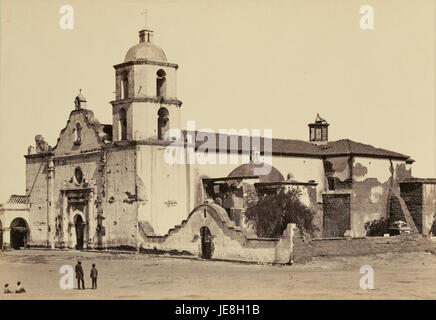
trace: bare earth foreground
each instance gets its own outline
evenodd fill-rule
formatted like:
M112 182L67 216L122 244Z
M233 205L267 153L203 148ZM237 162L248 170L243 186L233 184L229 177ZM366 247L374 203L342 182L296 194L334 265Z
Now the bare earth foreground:
M306 264L285 266L242 264L218 261L206 261L130 253L87 252L75 251L20 250L0 252L0 283L2 287L7 281L14 290L16 281L20 280L28 292L24 294L7 294L0 293L1 299L436 299L436 255L423 252L393 253L355 257L340 257L318 258ZM59 283L61 276L59 270L62 265L75 265L77 259L81 259L85 272L85 282L86 290L61 290ZM359 268L364 265L371 265L374 270L374 290L361 290L359 283L361 276ZM99 273L98 290L90 290L89 271L92 263L96 263Z

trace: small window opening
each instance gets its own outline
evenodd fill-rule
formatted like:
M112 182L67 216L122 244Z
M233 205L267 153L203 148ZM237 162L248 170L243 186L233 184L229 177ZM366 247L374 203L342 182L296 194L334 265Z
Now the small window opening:
M157 97L165 97L166 95L166 74L164 70L158 70L157 73L157 91L156 93Z
M81 184L83 180L83 174L81 169L79 168L81 167L76 167L78 168L75 168L74 172L74 176L77 184Z
M82 128L80 124L81 123L76 123L75 130L75 142L73 143L78 144L80 144L82 140L81 138L81 134Z

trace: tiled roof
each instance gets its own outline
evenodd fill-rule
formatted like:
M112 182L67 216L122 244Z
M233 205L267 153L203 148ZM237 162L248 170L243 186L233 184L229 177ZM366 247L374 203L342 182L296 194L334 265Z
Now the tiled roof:
M293 155L317 157L347 155L356 155L398 159L405 160L410 159L409 156L395 152L352 141L347 139L329 142L325 145L316 145L308 141L284 139L272 138L271 142L273 154ZM227 150L232 151L234 150L230 144L229 136L238 139L237 151L250 151L250 145L248 145L248 149L242 147L243 138L248 138L241 136L233 136L216 134L216 146L218 150L220 137L227 137ZM207 141L207 138L195 143L197 148ZM263 150L264 138L260 136L260 150ZM186 131L183 132L186 138ZM200 132L195 132L196 136Z
M358 155L386 157L391 158L408 159L409 156L395 152L384 149L373 147L373 146L356 142L346 139L330 142L323 146L319 146L319 147L325 155L352 154Z
M23 195L11 195L7 202L9 204L29 204L29 196Z

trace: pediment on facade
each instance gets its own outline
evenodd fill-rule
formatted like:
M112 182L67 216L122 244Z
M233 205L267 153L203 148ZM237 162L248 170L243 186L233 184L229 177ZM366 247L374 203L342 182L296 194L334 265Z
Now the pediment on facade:
M64 155L77 154L98 149L112 140L112 126L102 124L95 118L93 113L91 110L83 109L79 109L71 112L65 128L61 130L60 135L54 148L54 155L59 156Z

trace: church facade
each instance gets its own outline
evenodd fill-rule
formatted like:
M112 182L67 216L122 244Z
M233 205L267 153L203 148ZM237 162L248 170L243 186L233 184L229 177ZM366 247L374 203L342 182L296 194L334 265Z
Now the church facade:
M244 211L257 194L282 186L301 189L301 201L316 212L317 237L360 237L365 235L364 222L388 216L390 199L399 194L400 182L412 177L411 171L412 159L405 155L348 140L328 141L328 123L318 115L315 121L309 125L309 137L307 141L283 139L271 139L271 164L265 174L256 174L258 152L242 147L243 136L217 135L217 140L226 141L226 147L216 149L217 154L228 154L235 151L238 163L216 164L186 163L169 163L165 159L168 148L174 141L165 137L169 130L181 128L180 115L184 108L176 93L176 80L177 64L168 62L164 51L152 42L153 31L146 29L139 31L139 42L127 51L124 62L115 65L116 99L111 102L113 119L112 124L101 124L87 106L86 98L81 93L76 97L75 105L54 147L49 146L40 135L35 137L36 144L28 149L26 160L26 199L29 213L25 216L26 245L32 246L85 249L136 248L159 248L163 250L201 248L204 238L215 239L216 253L225 258L225 249L235 245L265 250L282 245L284 240L277 240L273 246L266 240L258 239L245 220ZM174 245L163 245L176 232L186 234ZM3 225L3 243L9 245L11 227ZM184 139L177 147L188 158L189 142ZM194 141L194 154L205 153L201 149L202 141ZM238 142L236 151L232 149L231 140ZM261 137L260 146L265 146L267 140ZM218 233L209 231L232 229ZM223 237L234 240L226 242Z

